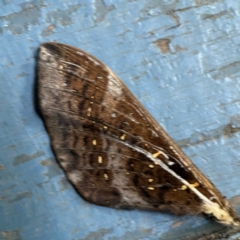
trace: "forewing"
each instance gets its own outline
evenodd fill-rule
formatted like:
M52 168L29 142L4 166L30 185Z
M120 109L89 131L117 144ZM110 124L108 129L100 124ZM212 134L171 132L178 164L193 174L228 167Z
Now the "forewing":
M44 43L40 49L40 57L38 71L39 77L39 94L40 106L51 141L53 149L60 164L67 174L69 179L80 194L86 199L96 204L114 207L135 208L142 208L152 210L167 210L176 214L197 213L203 212L204 199L201 194L208 199L212 199L223 208L231 209L220 193L212 184L192 163L154 119L131 93L117 76L104 64L89 54L77 48L57 43Z

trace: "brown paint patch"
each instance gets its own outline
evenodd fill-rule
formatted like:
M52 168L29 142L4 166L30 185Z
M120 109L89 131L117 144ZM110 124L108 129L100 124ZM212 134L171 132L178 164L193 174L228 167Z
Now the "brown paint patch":
M225 10L226 11L222 11L218 13L214 14L204 14L200 17L204 20L209 19L216 20L216 19L221 17L225 15L227 15L228 12Z
M223 0L196 0L195 3L197 5L201 5L199 6L204 5L209 5L213 4L217 2L223 2Z
M42 36L48 36L52 34L53 32L54 27L55 29L55 25L51 24L52 25L47 26L44 30L42 34Z
M4 169L5 168L4 165L0 164L0 171Z
M224 135L228 138L229 138L235 133L239 132L240 130L240 128L238 127L234 128L236 127L233 127L231 123L227 125L226 126L223 130L223 135Z
M169 46L169 45L171 41L171 40L166 38L164 39L158 39L158 40L154 42L159 48L163 54L165 54L169 52L170 51Z
M23 240L23 238L21 236L21 230L19 229L15 230L7 231L1 231L0 234L0 238L3 240Z

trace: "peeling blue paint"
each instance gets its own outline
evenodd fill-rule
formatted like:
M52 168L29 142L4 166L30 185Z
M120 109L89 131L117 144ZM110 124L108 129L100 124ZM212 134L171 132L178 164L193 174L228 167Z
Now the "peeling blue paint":
M55 11L48 13L46 17L46 22L51 23L53 22L59 24L63 26L70 25L72 22L72 14L78 11L81 6L81 4L77 4L75 5L71 5L65 10L61 10L59 9Z
M38 25L38 20L40 16L40 14L39 10L35 4L40 1L34 1L33 4L29 3L24 3L19 5L22 9L21 11L13 13L3 16L0 17L0 21L1 20L5 22L4 27L5 29L10 31L13 35L17 34L21 34L30 30L30 26L34 25Z

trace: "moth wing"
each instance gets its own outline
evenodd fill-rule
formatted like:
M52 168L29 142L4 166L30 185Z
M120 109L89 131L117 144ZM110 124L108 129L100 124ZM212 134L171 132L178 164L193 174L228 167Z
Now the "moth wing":
M216 216L211 209L216 206L221 209L229 213L228 220L236 217L235 213L221 194L215 187L196 167L141 104L132 94L122 82L107 66L91 55L79 49L58 43L44 43L40 48L40 58L38 68L38 83L40 107L50 137L53 150L60 164L77 191L87 200L96 204L113 207L124 208L138 208L152 210L170 211L176 214L196 214L204 212Z

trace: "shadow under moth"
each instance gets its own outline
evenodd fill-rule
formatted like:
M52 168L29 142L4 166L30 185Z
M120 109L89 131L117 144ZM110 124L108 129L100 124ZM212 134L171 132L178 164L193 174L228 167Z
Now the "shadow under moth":
M38 95L40 107L47 130L50 136L52 148L60 165L65 171L70 181L83 198L93 203L104 206L119 208L135 208L159 211L166 211L179 215L204 213L213 217L219 222L226 225L239 226L239 219L234 210L220 192L201 172L181 150L164 130L133 95L119 78L103 63L91 55L75 47L53 42L41 44L39 53L38 72Z

